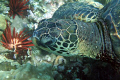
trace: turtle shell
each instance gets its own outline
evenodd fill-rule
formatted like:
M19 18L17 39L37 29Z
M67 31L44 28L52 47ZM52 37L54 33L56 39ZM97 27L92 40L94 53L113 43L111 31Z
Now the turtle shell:
M99 10L99 8L93 6L93 5L86 2L69 2L65 4L58 8L58 10L54 13L53 18L62 19L70 19L74 20L72 19L79 20L86 22L96 22L99 16L99 12L98 14Z
M107 26L110 36L112 42L113 50L118 57L120 58L120 0L113 0L113 1L107 4L102 10L102 12L104 12L102 15L102 19L104 19L105 23Z

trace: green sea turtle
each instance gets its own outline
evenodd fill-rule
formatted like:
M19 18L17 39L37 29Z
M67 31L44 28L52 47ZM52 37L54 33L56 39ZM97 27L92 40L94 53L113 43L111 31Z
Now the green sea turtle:
M37 46L45 50L55 54L57 55L68 56L81 55L93 58L96 58L97 55L105 51L106 50L110 52L108 53L113 53L113 52L120 58L120 15L120 0L114 0L106 5L101 9L96 8L83 2L80 3L78 2L69 3L65 4L62 6L56 11L51 19L43 19L43 20L39 22L38 28L33 32L33 43Z

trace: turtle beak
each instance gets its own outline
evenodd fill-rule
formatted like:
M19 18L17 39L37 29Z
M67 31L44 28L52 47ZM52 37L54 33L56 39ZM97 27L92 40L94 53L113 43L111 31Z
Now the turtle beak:
M35 46L39 46L40 47L41 46L47 48L49 46L55 45L54 44L56 41L56 39L51 37L49 34L38 35L38 33L36 32L33 33L33 38L32 39L33 43Z
M46 47L48 46L46 46L43 44L41 44L40 40L37 39L39 38L34 37L32 39L33 44L37 47L44 50L48 51L50 50Z
M49 34L45 34L41 36L40 39L40 43L46 46L50 46L54 45L55 41L54 37L53 39Z
M37 42L36 44L37 39L38 38L34 37L33 36L32 41L35 46L38 46Z
M38 46L37 41L39 40L38 36L38 32L34 31L33 34L32 41L35 46Z

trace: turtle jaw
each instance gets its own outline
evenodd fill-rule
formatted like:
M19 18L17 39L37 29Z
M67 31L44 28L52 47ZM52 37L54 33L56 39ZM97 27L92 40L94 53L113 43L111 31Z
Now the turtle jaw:
M33 34L32 41L35 46L38 46L37 42L39 41L38 32L34 31Z
M32 40L33 44L37 47L47 51L49 51L47 46L46 45L41 43L39 39L35 37L33 37Z
M49 49L48 48L48 47L53 46L55 45L56 41L56 39L51 37L50 35L46 34L45 34L38 36L37 34L33 34L33 36L32 40L34 45L39 47L45 50Z

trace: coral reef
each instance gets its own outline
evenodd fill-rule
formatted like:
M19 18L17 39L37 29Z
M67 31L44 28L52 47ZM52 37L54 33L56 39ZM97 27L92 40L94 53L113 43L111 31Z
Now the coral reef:
M11 25L11 30L13 30L15 26L16 30L17 31L15 32L20 33L20 30L21 32L24 28L26 32L27 30L27 35L32 36L30 35L31 33L30 28L28 28L27 24L29 23L27 19L25 18L20 18L20 17L16 15L16 17L12 20ZM30 34L29 35L29 33L30 33Z
M28 14L28 18L30 21L37 22L38 22L43 19L47 18L51 18L53 14L55 11L55 10L59 9L57 8L59 7L63 4L64 4L65 1L63 0L58 0L60 1L56 0L52 1L54 0L30 0L30 10L28 10L29 16Z
M0 58L0 70L3 71L10 71L12 69L17 69L18 65L19 66L21 65L17 62L13 60L9 59L8 59L3 55L1 53Z
M6 6L6 4L9 4L8 0L0 0L0 5L1 9L0 7L0 13L8 15L6 14L10 13L7 11L9 11L9 7Z
M0 77L0 79L5 80L54 80L52 76L51 77L51 72L49 64L47 67L47 64L40 65L45 67L41 67L42 69L37 68L29 63L22 65L17 68L19 69L13 70L13 69L9 71L0 71L1 76L0 74L1 79Z
M5 16L4 16L0 14L0 36L2 34L6 27L6 23Z
M38 67L43 63L53 64L54 60L56 59L56 55L50 53L45 51L36 49L36 47L33 47L32 53L31 56L31 64Z

